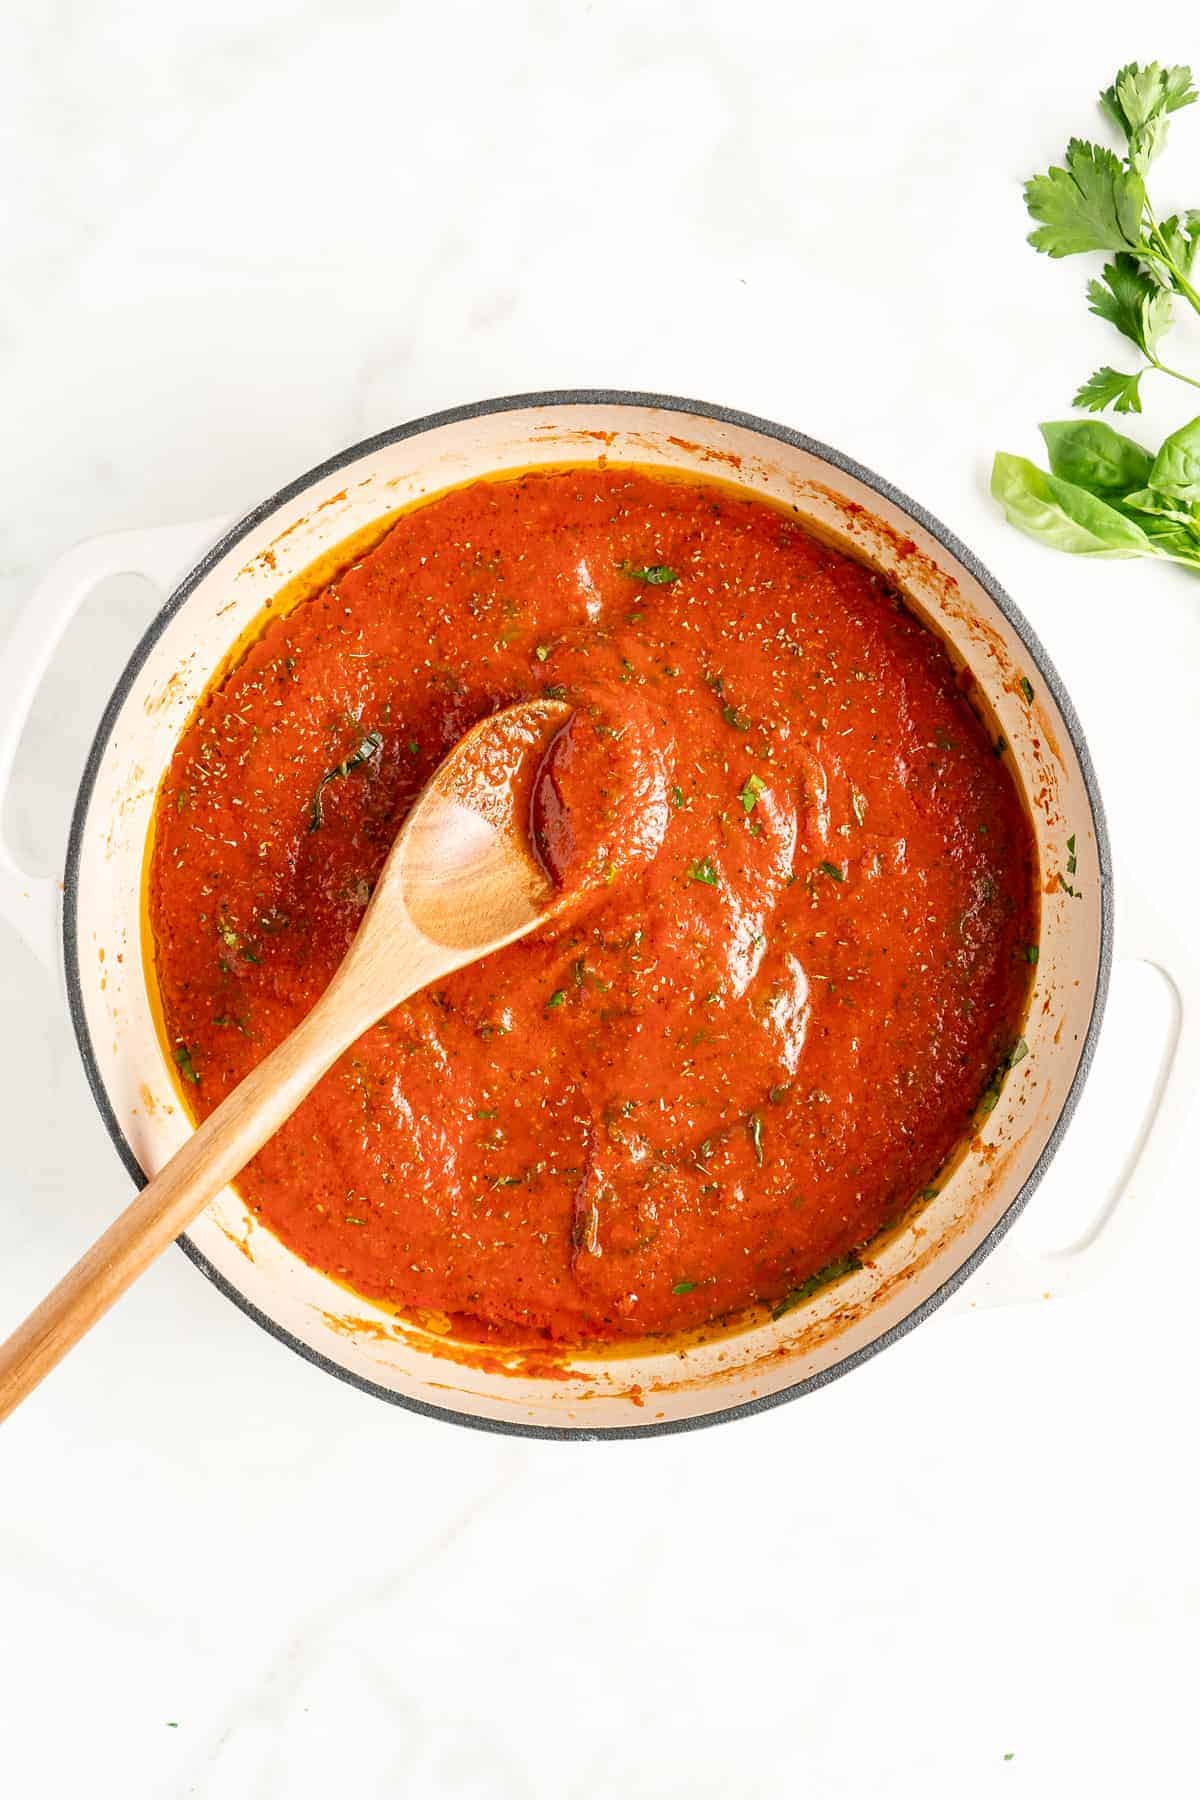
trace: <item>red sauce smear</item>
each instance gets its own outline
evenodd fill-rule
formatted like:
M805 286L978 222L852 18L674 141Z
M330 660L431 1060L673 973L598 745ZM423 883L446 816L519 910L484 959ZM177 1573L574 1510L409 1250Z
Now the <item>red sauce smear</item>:
M203 704L179 743L160 797L149 897L164 1018L190 1105L203 1118L312 1006L345 953L400 821L437 763L471 724L494 709L544 691L576 705L533 782L530 833L550 873L582 898L538 934L425 991L362 1036L243 1175L246 1202L301 1257L361 1293L398 1308L446 1312L462 1334L569 1343L684 1331L759 1303L774 1307L850 1257L932 1185L1014 1042L1026 1000L1035 916L1033 835L1008 771L967 700L945 649L879 576L809 537L787 513L718 483L583 466L535 472L451 491L404 515L372 553L264 633Z

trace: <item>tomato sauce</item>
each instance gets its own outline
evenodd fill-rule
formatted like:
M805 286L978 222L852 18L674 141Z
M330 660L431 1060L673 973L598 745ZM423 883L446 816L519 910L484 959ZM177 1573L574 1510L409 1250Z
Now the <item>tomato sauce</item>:
M879 575L808 536L790 514L724 484L596 465L531 472L453 490L401 516L377 548L264 632L203 704L179 742L160 797L149 887L164 1022L190 1107L203 1118L314 1004L347 949L404 812L439 761L476 719L541 691L576 707L534 784L532 837L547 866L580 900L543 931L424 991L364 1034L243 1174L246 1204L301 1257L363 1294L407 1312L445 1314L463 1334L572 1343L682 1331L759 1306L780 1310L853 1261L863 1246L931 1189L1013 1049L1026 1000L1036 920L1033 835L1011 776L940 643Z

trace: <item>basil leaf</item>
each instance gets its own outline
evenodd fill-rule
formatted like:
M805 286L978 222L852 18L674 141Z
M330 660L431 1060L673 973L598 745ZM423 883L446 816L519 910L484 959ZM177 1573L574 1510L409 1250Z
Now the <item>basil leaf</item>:
M1104 557L1124 557L1154 554L1154 547L1139 525L1083 488L1042 471L1026 458L999 453L994 460L990 492L1003 505L1008 521L1031 536L1067 553Z
M1155 518L1169 520L1200 531L1200 517L1195 508L1187 508L1173 502L1170 497L1151 488L1134 489L1121 497L1122 508ZM1140 518L1137 522L1148 532L1151 526Z
M1200 501L1200 418L1196 418L1164 440L1153 463L1147 485L1161 493L1190 502Z
M1046 445L1052 473L1058 478L1084 488L1090 493L1106 498L1146 486L1153 458L1143 447L1102 421L1069 420L1041 424L1040 431Z

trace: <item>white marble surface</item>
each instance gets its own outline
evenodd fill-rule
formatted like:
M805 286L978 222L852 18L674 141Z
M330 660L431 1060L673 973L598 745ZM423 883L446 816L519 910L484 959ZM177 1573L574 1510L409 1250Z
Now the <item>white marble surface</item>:
M1030 614L1079 702L1105 786L1118 854L1186 933L1200 873L1191 767L1200 697L1200 588L1182 574L1056 560L1005 529L984 493L991 448L1023 449L1112 343L1080 303L1081 264L1049 265L1024 249L1018 178L1092 124L1088 97L1125 59L1194 51L1194 8L1166 0L1141 32L1119 4L765 6L591 4L135 3L58 8L10 0L0 21L0 128L5 132L1 631L53 558L81 535L236 510L354 438L441 405L536 386L612 384L702 395L792 422L894 477L975 546ZM86 1793L268 1800L350 1791L363 1800L592 1800L592 1796L945 1796L1184 1793L1191 1779L1197 1617L1195 1404L1196 1123L1173 1177L1148 1194L1122 1270L1080 1299L935 1320L842 1383L756 1420L680 1439L563 1447L487 1437L407 1416L326 1379L268 1339L171 1254L4 1431L0 1452L0 1791L29 1800ZM15 1320L126 1195L126 1183L88 1098L58 996L16 939L2 941L0 1328ZM66 640L28 729L4 826L29 865L59 866L69 801L95 717L155 596L125 581L103 588ZM1162 1045L1166 1008L1151 976L1120 970L1096 1079L1050 1179L1017 1231L1026 1243L1065 1241L1109 1191ZM1200 112L1180 118L1163 180L1184 203L1200 196Z

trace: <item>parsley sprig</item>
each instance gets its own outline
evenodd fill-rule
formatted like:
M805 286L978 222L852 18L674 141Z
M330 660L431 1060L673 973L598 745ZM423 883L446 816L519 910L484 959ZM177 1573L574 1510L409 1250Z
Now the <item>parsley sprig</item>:
M1056 258L1090 252L1112 254L1087 289L1089 310L1109 323L1141 353L1142 363L1131 371L1104 365L1083 382L1072 403L1087 412L1139 413L1141 378L1152 369L1199 389L1200 380L1164 361L1160 352L1178 298L1200 313L1200 293L1191 278L1200 244L1200 209L1177 212L1161 221L1147 193L1146 172L1165 146L1170 116L1198 99L1189 67L1127 64L1100 96L1101 111L1124 139L1124 157L1104 146L1072 138L1063 163L1027 182L1024 199L1037 227L1028 240L1038 250ZM1153 453L1099 421L1073 420L1042 425L1050 466L1047 472L1025 458L1002 453L995 456L991 490L1013 524L1039 540L1068 553L1108 557L1154 556L1200 568L1200 417L1180 427Z

